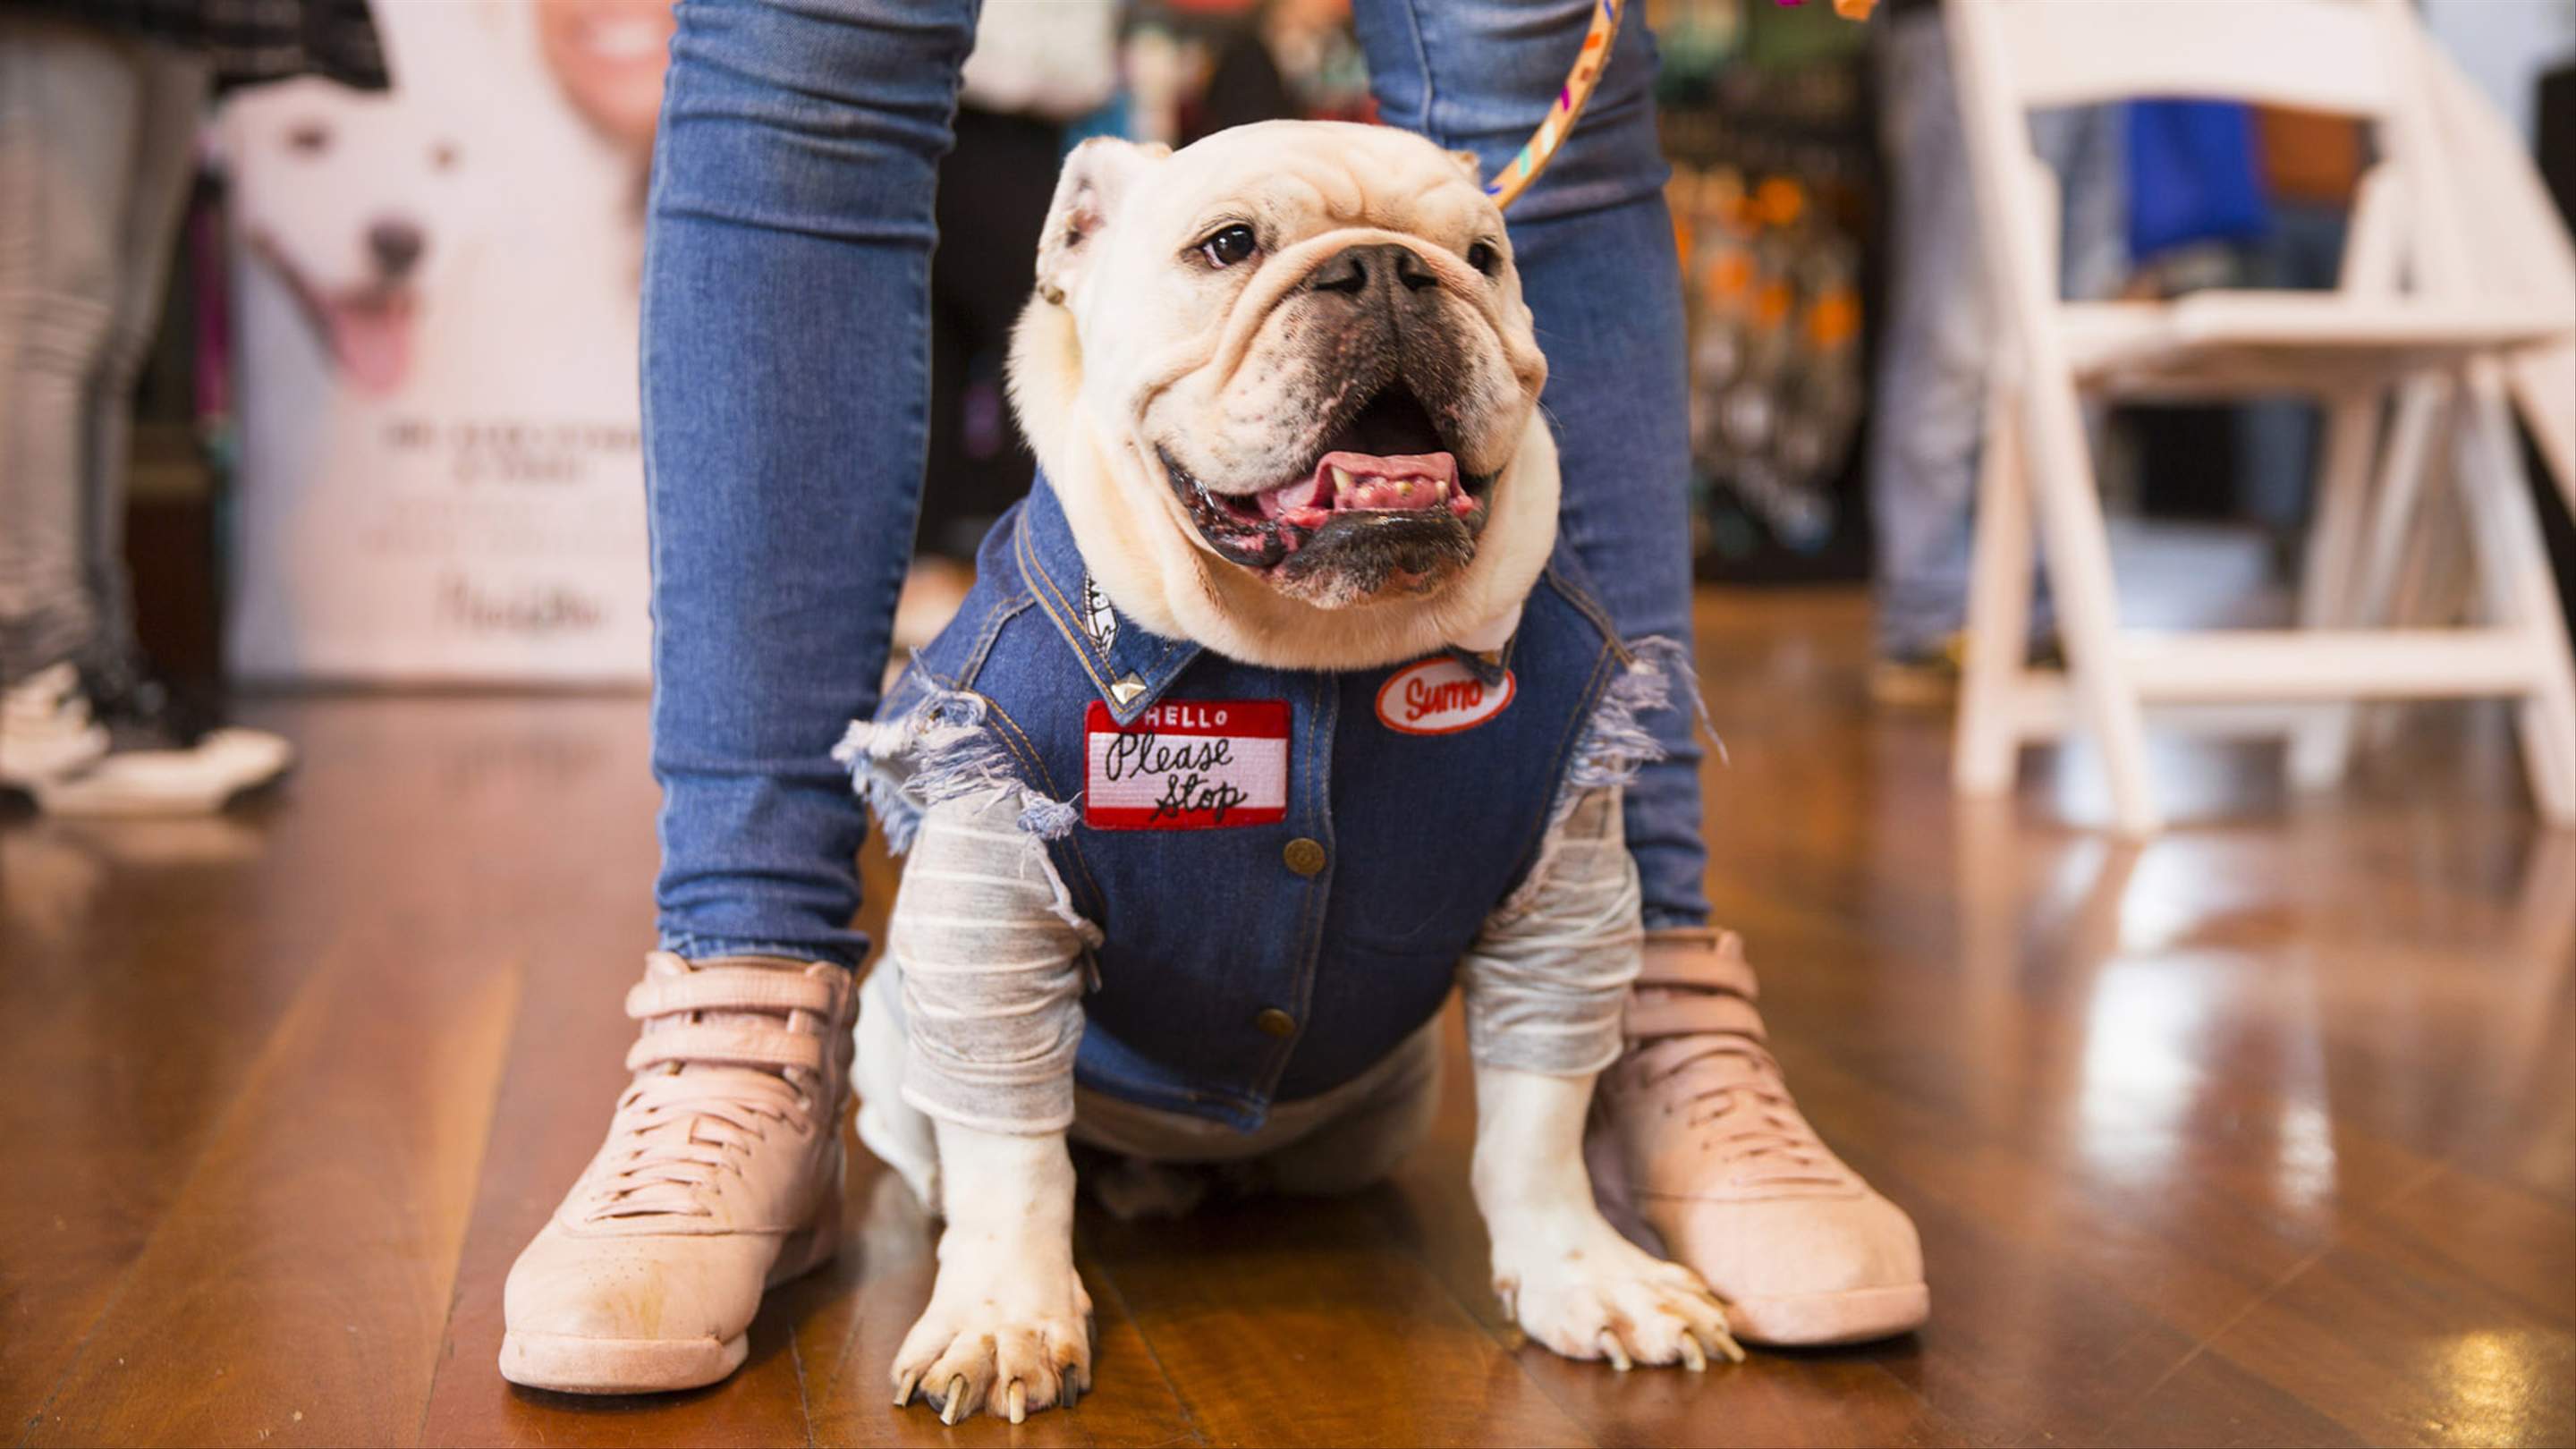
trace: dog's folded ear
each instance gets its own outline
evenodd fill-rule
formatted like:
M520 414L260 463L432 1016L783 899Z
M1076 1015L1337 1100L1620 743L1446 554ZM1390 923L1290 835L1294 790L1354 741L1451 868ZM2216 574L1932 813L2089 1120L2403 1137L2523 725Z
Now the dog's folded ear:
M1095 137L1080 144L1066 157L1039 246L1036 272L1037 290L1049 302L1061 304L1076 283L1091 254L1097 233L1108 223L1137 173L1170 155L1170 147L1161 144L1141 145L1116 138Z

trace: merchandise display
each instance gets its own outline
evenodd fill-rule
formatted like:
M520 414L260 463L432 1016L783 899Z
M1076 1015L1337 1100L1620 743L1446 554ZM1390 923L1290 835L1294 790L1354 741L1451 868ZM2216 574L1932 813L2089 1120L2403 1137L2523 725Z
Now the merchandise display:
M1868 330L1876 288L1879 195L1865 76L1866 30L1837 22L1822 6L1802 11L1738 0L1666 0L1647 11L1663 43L1662 123L1675 174L1669 188L1690 308L1695 550L1702 576L1738 582L1798 582L1861 577L1867 556L1859 443L1867 414Z

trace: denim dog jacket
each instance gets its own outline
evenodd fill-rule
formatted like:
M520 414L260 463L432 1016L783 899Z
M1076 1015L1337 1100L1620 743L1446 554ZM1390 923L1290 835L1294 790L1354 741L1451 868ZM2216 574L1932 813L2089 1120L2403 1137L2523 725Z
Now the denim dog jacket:
M1351 1080L1397 1047L1440 1010L1460 961L1489 917L1528 879L1551 824L1577 788L1619 783L1657 751L1635 714L1661 706L1688 666L1668 640L1624 647L1559 543L1498 662L1451 653L1371 671L1323 672L1260 668L1146 632L1111 609L1093 586L1059 502L1044 477L986 538L974 587L953 622L916 656L873 720L854 725L840 752L898 852L930 804L999 786L1020 792L1019 826L1046 840L1063 913L1097 928L1075 1080L1123 1100L1256 1129L1273 1101L1302 1099Z

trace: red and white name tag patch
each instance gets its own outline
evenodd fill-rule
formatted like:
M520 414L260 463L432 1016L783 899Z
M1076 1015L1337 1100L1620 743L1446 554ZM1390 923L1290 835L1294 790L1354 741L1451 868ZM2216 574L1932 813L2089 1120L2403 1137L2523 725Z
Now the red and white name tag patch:
M1516 680L1507 669L1498 683L1486 684L1457 659L1444 655L1400 669L1383 684L1376 697L1376 713L1383 724L1398 732L1419 735L1444 735L1473 728L1497 717L1510 702L1516 689Z
M1087 758L1084 819L1096 829L1204 829L1278 823L1286 818L1290 708L1285 700L1182 701L1158 703L1127 728L1118 727L1105 702L1091 701L1086 716Z

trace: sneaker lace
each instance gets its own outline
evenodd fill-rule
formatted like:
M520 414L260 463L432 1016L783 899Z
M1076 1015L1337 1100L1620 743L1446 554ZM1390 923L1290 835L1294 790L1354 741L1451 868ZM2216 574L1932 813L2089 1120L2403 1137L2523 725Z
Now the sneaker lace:
M726 1176L741 1178L747 1158L780 1127L810 1137L822 1111L824 1030L833 1017L832 985L815 977L775 967L689 966L672 958L658 958L646 980L629 993L627 1012L645 1024L627 1064L638 1073L621 1099L587 1206L588 1220L713 1216L707 1195Z
M1632 1059L1636 1083L1697 1130L1697 1141L1728 1166L1734 1184L1741 1187L1826 1186L1844 1183L1848 1173L1798 1111L1778 1062L1767 1049L1753 975L1732 932L1718 937L1713 950L1650 963L1631 1006L1628 1033L1638 1044Z

